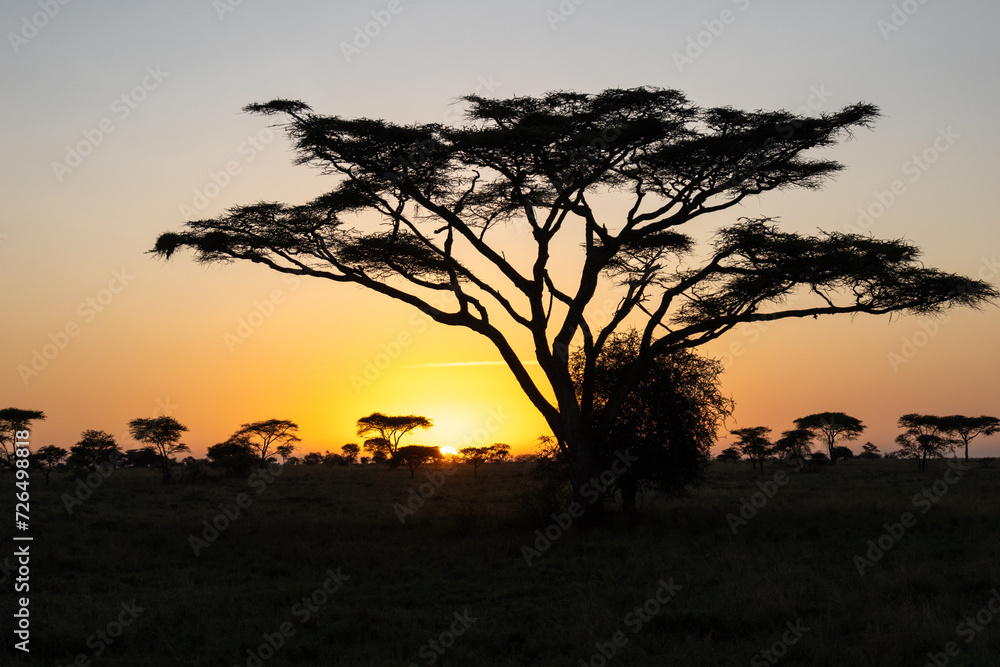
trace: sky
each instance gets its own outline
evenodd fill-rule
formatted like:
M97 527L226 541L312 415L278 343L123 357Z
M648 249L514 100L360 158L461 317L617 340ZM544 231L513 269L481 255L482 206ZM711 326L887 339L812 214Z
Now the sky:
M321 113L412 122L454 122L460 118L459 96L471 93L500 97L647 85L681 90L697 105L821 113L864 100L882 108L879 123L821 156L841 161L847 169L820 191L769 193L703 225L712 231L742 215L774 215L790 231L853 231L909 240L923 248L926 265L1000 283L1000 189L996 188L1000 52L994 36L1000 13L996 0L792 2L737 0L614 3L609 0L474 2L399 0L335 3L301 0L176 0L170 3L7 0L1 7L0 124L0 302L4 316L0 362L0 405L43 410L48 418L33 429L33 446L76 444L83 429L105 429L129 449L128 420L170 414L190 429L185 440L197 456L247 422L275 418L298 422L303 454L356 442L355 421L372 412L425 415L436 423L409 443L453 446L507 442L515 454L529 452L546 428L490 345L472 333L438 325L399 304L355 287L280 275L257 266L195 264L187 254L165 262L147 253L160 233L259 199L299 203L335 186L331 178L294 163L288 140L268 119L240 112L245 104L279 98L303 100ZM723 388L737 404L728 428L763 425L781 433L798 417L821 411L847 411L869 426L862 439L890 451L903 413L999 415L1000 357L996 350L1000 308L950 312L944 317L836 317L739 328L701 350L724 363ZM973 442L972 454L1000 456L1000 436Z

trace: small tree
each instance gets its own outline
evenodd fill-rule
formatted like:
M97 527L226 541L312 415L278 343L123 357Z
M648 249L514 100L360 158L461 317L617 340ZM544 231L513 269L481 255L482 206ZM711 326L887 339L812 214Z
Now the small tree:
M968 417L961 415L953 415L941 418L941 430L947 435L960 441L964 448L964 456L967 461L969 457L968 445L971 440L981 435L987 437L1000 431L1000 419L990 416Z
M426 417L413 415L397 416L388 416L381 413L373 413L357 420L357 435L361 437L372 436L365 444L365 450L376 452L368 449L368 443L378 440L380 447L390 459L399 450L401 438L418 428L425 430L433 426L432 421Z
M269 456L279 452L279 448L283 448L290 454L294 447L294 443L300 442L300 438L295 434L298 428L297 424L288 420L269 419L268 420L242 424L239 430L234 433L230 439L242 439L256 454L261 463L267 462Z
M867 442L862 445L862 451L858 458L873 459L878 459L882 458L882 454L877 446L870 442Z
M716 457L716 461L723 461L734 462L739 461L743 458L740 450L735 447L728 447L720 452Z
M126 450L124 454L124 465L128 467L144 468L152 466L156 466L160 464L160 456L154 446L147 446L145 447Z
M129 424L130 433L133 438L150 446L155 447L161 459L163 483L168 483L170 476L171 454L178 452L190 452L189 446L180 442L181 434L189 429L168 415L155 418L140 418L132 420Z
M491 462L505 462L510 460L510 445L503 443L494 443L491 447L491 452L488 460Z
M810 453L812 440L814 439L815 435L811 430L798 428L782 432L782 437L775 442L773 448L776 453L781 453L797 457L802 457L806 454Z
M206 454L214 466L223 467L225 476L247 475L251 467L260 460L258 455L246 437L238 437L234 436L224 442L209 447Z
M918 433L907 431L897 436L895 441L901 446L897 454L897 458L911 458L917 460L919 472L925 471L928 458L940 458L953 447L954 442L939 435L931 433Z
M484 447L470 447L461 448L459 451L465 461L473 466L474 470L474 476L477 476L477 470L481 465L491 459L494 449L492 446Z
M810 415L794 420L797 429L806 429L811 431L818 437L826 441L830 460L835 463L836 457L834 450L835 443L839 440L855 440L867 428L861 421L842 412L824 412Z
M71 455L69 463L89 469L94 469L99 465L109 461L116 453L120 454L120 449L114 437L105 431L97 430L85 430L81 436L81 440L70 448Z
M416 470L420 465L428 461L437 460L441 458L441 451L436 447L411 445L398 448L395 454L390 461L390 467L394 468L401 463L405 463L409 469L411 478L413 478Z
M763 463L771 449L772 445L767 436L771 431L769 427L759 426L733 430L729 432L740 440L734 446L751 461L754 471L758 465L763 473Z
M4 463L9 464L13 463L16 435L16 431L29 430L32 422L47 419L42 411L13 408L0 409L0 454Z
M373 462L378 463L383 463L389 460L392 454L392 447L387 439L379 437L367 439L364 443L364 450L371 453Z
M32 455L32 459L45 476L45 484L49 485L49 477L52 470L68 456L69 452L63 448L53 445L49 445L40 448L36 453Z
M358 445L353 443L349 443L342 446L343 455L347 462L352 464L357 462L357 458L360 452L360 449Z
M853 459L855 455L854 454L853 450L845 446L838 445L833 448L833 455L838 459Z
M303 456L302 461L303 465L317 465L323 463L323 455L317 452L311 452Z

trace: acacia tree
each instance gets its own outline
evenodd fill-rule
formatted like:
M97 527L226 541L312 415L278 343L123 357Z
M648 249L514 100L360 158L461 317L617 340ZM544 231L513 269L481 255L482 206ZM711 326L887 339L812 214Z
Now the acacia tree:
M163 484L168 483L170 478L170 468L171 462L170 455L179 452L190 452L189 446L180 442L181 434L189 429L170 416L162 416L153 418L137 418L128 423L131 436L139 441L155 448L160 458Z
M358 437L374 436L365 442L365 450L377 455L380 451L388 458L394 456L400 447L400 442L403 437L418 428L425 430L433 426L432 421L426 417L413 415L397 416L390 416L379 413L372 413L371 415L358 419L356 424Z
M414 307L438 323L469 329L491 341L531 402L545 418L566 458L578 502L585 484L607 464L606 425L593 421L594 364L612 334L627 320L641 327L640 353L618 379L601 414L608 423L655 358L713 340L742 323L831 314L935 313L953 305L980 306L998 295L989 284L923 266L919 249L907 242L836 232L807 235L781 230L772 218L742 219L722 227L704 251L696 254L694 238L680 229L774 189L817 188L843 167L836 162L811 156L810 150L832 146L856 129L873 126L878 109L864 102L812 118L786 112L697 107L679 91L645 87L588 94L569 92L505 99L466 96L466 122L456 127L321 115L302 102L279 99L247 106L245 111L283 118L301 164L312 164L338 179L332 190L303 205L264 202L234 207L216 219L190 221L182 231L160 234L152 251L165 258L187 247L203 262L248 261L285 273L352 283ZM569 370L570 345L580 345L586 360L583 383L575 384ZM572 271L561 256L574 247L580 250ZM533 376L522 356L526 347L541 373ZM594 206L602 194L620 208ZM504 229L517 224L520 235Z
M68 463L92 469L103 463L111 461L114 456L121 453L120 448L113 435L101 430L91 430L82 431L80 440L70 448L71 455Z
M902 458L915 458L918 462L918 470L925 471L927 459L943 457L946 452L953 451L959 440L947 436L947 422L939 416L914 413L909 413L899 418L897 425L906 430L895 438L900 447L899 454Z
M494 443L491 447L491 452L489 458L489 462L505 462L511 459L509 444L504 443Z
M358 445L353 443L349 443L342 446L343 458L349 463L356 463L359 452L360 454L360 449Z
M268 457L276 453L287 457L295 448L294 444L301 440L295 433L299 428L297 424L289 420L270 419L268 420L242 424L240 428L230 437L230 441L238 441L250 447L256 454L260 462L266 462Z
M810 452L812 440L815 438L815 433L811 430L803 428L798 428L782 432L782 437L775 442L773 448L775 452L785 453L792 456L801 457Z
M811 431L818 437L826 441L831 462L836 462L835 449L835 444L838 440L843 441L856 440L866 427L861 421L842 412L824 412L810 415L794 420L797 429L805 429Z
M475 447L471 446L458 450L464 460L472 465L474 469L474 476L477 476L477 471L479 466L492 459L494 452L494 446Z
M761 472L763 472L763 464L766 457L771 450L772 444L767 436L771 431L770 427L758 426L738 429L729 432L738 438L735 448L750 460L754 471L759 464Z
M397 450L389 461L390 469L393 469L401 463L405 463L409 469L411 478L414 478L415 470L422 464L429 461L435 461L441 458L441 453L438 447L413 445L401 447Z
M941 430L946 434L960 441L963 445L965 460L969 458L968 450L969 442L980 435L988 437L1000 431L1000 419L990 416L970 417L959 415L952 415L941 418Z
M3 457L4 463L13 463L16 436L17 431L30 430L31 422L45 420L43 411L9 408L0 409L0 453Z
M67 457L69 453L66 449L55 445L48 445L40 448L31 458L42 471L45 477L45 484L48 485L50 475L53 469Z

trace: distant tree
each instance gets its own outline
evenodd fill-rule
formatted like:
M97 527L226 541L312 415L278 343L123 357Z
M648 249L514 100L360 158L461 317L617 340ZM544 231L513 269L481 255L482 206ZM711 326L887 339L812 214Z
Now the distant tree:
M32 422L45 420L47 418L42 411L21 409L9 407L0 410L0 455L4 464L12 466L16 439L16 431L29 430Z
M170 477L171 454L190 451L189 447L180 441L181 434L189 429L170 416L162 416L154 418L138 418L129 422L130 433L133 438L156 448L161 458L162 482L168 484Z
M361 456L359 460L362 465L367 465L370 461L370 457L366 456Z
M915 458L918 462L918 468L921 472L926 469L926 463L929 458L939 458L952 451L958 443L957 439L948 437L946 432L947 422L940 416L912 413L908 413L898 418L897 425L905 431L896 437L896 443L900 445L899 458Z
M759 466L762 473L764 461L771 450L772 445L767 435L771 432L770 428L761 426L737 429L729 432L740 440L734 445L740 452L750 460L754 469Z
M282 462L285 463L291 456L296 447L295 445L290 443L286 443L278 446L275 448L275 452L282 457Z
M810 453L812 441L816 435L810 429L798 428L782 432L782 436L774 444L773 449L777 453L798 457L802 457L806 454Z
M233 436L226 441L209 447L206 454L214 466L223 468L225 476L247 475L252 467L260 461L258 453L250 443L248 438L244 436Z
M845 441L855 440L867 428L861 421L842 412L824 412L810 415L794 420L797 429L806 429L811 431L818 437L826 441L830 462L836 462L834 447L838 440Z
M154 446L147 446L145 447L126 450L124 453L124 465L128 467L144 468L152 466L159 466L161 463L161 457Z
M327 451L323 458L323 463L326 465L348 466L350 462L346 456L339 454Z
M391 445L387 439L379 437L367 439L364 443L364 450L370 453L373 463L383 463L389 460L391 456Z
M234 433L231 439L240 438L255 452L260 462L266 462L271 455L279 453L279 448L284 448L289 455L294 448L294 443L300 442L300 438L294 433L298 430L298 424L288 420L269 419L268 420L242 424L239 430Z
M740 450L735 447L728 447L720 452L716 457L716 461L725 461L734 462L739 461L743 458Z
M474 476L476 476L478 468L492 457L494 448L492 446L480 447L470 447L461 448L459 452L462 456L464 461L472 465L474 469Z
M440 459L441 453L438 447L411 445L398 448L389 463L391 468L394 468L401 463L406 463L410 472L411 478L413 478L416 470L420 465L426 462Z
M862 451L858 458L873 459L877 459L882 458L881 452L877 446L870 442L867 442L862 445Z
M102 463L109 462L115 454L121 454L120 449L114 437L105 431L97 430L85 430L81 436L81 440L70 448L71 455L69 463L92 470Z
M833 455L838 459L851 459L855 457L853 450L845 446L838 445L833 448Z
M491 447L492 450L490 454L489 461L492 462L504 462L510 460L510 445L503 443L494 443Z
M365 442L365 451L372 451L374 455L381 450L389 459L399 450L401 438L418 428L425 430L433 426L432 421L426 417L413 415L397 416L388 416L381 413L373 413L357 420L357 435L361 437L371 436L373 437ZM369 449L369 443L378 442L379 449Z
M65 449L61 447L53 445L48 445L38 449L32 456L32 460L43 473L45 477L45 484L49 485L49 477L52 470L64 460L68 456L69 452Z
M293 456L289 456L285 462L288 465L301 465L302 461L299 457Z
M357 458L360 452L360 448L357 444L349 443L342 446L343 455L348 463L352 464L357 462Z
M323 455L317 452L310 452L302 457L302 463L305 465L317 465L323 463Z
M940 430L949 437L959 440L964 448L964 456L967 461L969 457L968 445L970 441L980 435L988 437L1000 431L1000 419L990 416L969 417L961 415L952 415L941 418Z
M512 462L522 464L528 463L529 464L537 462L538 455L533 453L523 453L514 456Z

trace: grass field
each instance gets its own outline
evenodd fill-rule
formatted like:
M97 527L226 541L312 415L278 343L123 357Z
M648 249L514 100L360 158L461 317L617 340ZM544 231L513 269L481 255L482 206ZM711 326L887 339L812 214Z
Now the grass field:
M155 471L117 470L69 513L65 500L77 492L77 484L56 473L47 488L39 474L31 482L30 653L13 650L16 564L12 539L14 476L1 475L5 545L0 561L6 573L2 603L4 647L0 663L14 665L196 666L457 665L910 665L972 665L1000 665L1000 468L970 465L968 471L954 472L941 460L919 474L911 461L849 461L815 472L751 471L749 463L714 463L703 486L684 499L643 496L642 524L630 530L616 513L605 527L561 529L551 517L553 497L521 464L488 464L474 478L471 467L419 469L412 481L406 471L373 467L288 467L277 476L160 484ZM399 509L422 492L430 497L401 522ZM547 549L536 530L556 538ZM538 551L526 563L524 545ZM223 531L205 529L214 518Z

